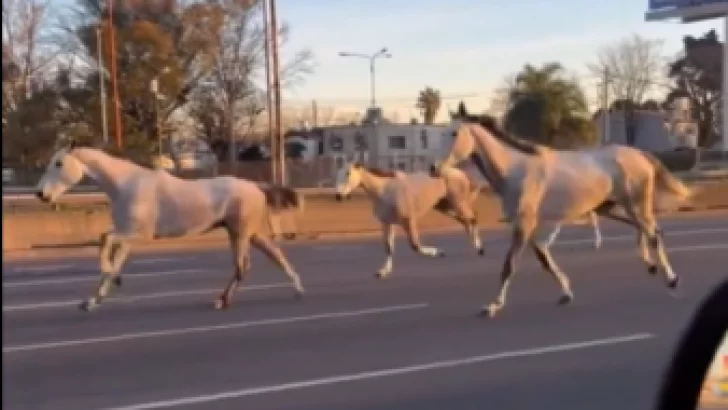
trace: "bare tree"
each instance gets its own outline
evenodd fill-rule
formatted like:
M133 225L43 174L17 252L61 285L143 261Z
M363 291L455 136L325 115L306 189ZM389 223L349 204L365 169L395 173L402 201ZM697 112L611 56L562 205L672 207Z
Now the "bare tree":
M219 0L218 5L224 9L225 20L220 35L220 48L204 87L200 88L197 104L197 115L206 126L209 138L233 141L253 129L264 107L263 88L259 84L264 75L265 63L265 53L264 28L262 20L262 0ZM313 58L309 49L297 52L292 59L284 64L281 70L281 87L290 87L295 85L313 70ZM289 28L284 24L280 29L278 37L283 44L288 40Z
M49 68L57 55L57 51L51 48L47 38L43 37L43 29L48 27L47 16L49 0L8 0L2 2L2 30L3 48L2 52L3 92L3 115L16 109L20 103L46 82L44 71Z
M643 38L637 34L633 35L601 49L598 55L596 63L588 65L589 70L597 77L607 79L608 89L613 99L621 101L624 109L626 142L631 145L635 144L637 124L636 110L649 96L650 92L664 83L666 60L661 53L662 41Z

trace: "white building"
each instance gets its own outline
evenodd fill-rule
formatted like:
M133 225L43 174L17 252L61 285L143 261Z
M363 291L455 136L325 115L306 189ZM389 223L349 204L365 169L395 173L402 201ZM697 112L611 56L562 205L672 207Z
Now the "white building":
M366 124L360 125L336 126L324 128L323 135L323 155L334 159L338 167L346 161L352 159L356 159L371 166L387 169L400 169L409 172L427 170L432 163L443 155L444 141L448 141L452 138L447 132L449 125L399 124L382 123L378 124Z
M697 144L698 126L692 118L692 113L689 98L678 98L672 104L672 108L667 111L653 111L639 110L635 112L635 147L651 151L669 151L679 148L695 148ZM610 110L608 114L609 123L605 124L604 113L600 112L594 119L597 129L597 137L602 143L627 144L625 124L625 112L617 110ZM605 133L605 125L607 129Z

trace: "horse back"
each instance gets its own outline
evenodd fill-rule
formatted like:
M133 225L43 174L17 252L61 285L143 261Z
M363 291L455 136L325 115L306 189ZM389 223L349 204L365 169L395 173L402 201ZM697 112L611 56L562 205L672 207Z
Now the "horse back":
M445 181L439 178L433 178L426 174L409 174L406 179L399 180L393 185L395 196L395 205L398 209L399 215L406 215L409 217L418 218L435 207L438 202L445 197L446 193Z

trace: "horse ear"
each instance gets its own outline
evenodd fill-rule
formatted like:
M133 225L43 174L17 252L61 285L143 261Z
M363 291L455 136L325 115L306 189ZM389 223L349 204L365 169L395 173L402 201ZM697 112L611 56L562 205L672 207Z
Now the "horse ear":
M77 147L77 143L75 139L72 139L69 141L68 148L69 151L72 150Z

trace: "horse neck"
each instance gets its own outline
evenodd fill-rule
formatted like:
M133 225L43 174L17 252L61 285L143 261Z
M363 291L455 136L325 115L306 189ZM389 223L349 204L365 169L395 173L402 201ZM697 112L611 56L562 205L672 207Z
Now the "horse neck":
M488 131L482 128L474 127L470 129L475 139L475 143L478 152L485 161L487 167L490 175L484 175L498 192L504 188L509 173L513 166L521 162L526 160L526 154L519 152L503 143Z
M116 158L100 150L85 148L78 148L74 150L74 156L84 164L86 168L86 174L95 181L104 192L111 197L116 196L123 185L134 174L133 170L142 168L134 164L127 161Z
M364 190L368 194L373 197L378 197L382 195L387 178L377 176L366 170L361 170L361 178L360 185Z

